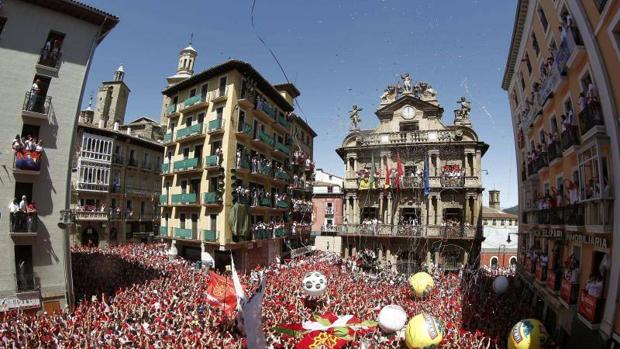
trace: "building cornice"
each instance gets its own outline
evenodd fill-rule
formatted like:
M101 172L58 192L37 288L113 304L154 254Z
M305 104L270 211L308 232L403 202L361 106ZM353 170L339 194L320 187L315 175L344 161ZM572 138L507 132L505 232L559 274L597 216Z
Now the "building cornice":
M504 90L508 90L511 81L514 74L514 69L519 62L517 61L527 15L528 10L529 0L519 0L516 9L515 18L511 42L509 49L509 51L501 86Z

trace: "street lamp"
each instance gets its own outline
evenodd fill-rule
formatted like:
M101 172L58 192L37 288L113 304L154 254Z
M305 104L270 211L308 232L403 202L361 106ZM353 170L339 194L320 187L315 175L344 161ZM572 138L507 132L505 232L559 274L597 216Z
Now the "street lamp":
M510 235L528 235L525 233L508 233L508 237L506 241L506 243L510 244L512 241L510 237Z

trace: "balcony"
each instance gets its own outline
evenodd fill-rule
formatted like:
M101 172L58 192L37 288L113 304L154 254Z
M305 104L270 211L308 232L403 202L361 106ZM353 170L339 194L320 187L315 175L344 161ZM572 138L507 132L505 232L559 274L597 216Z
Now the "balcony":
M289 132L290 127L290 123L287 120L286 116L280 113L279 112L276 118L276 122L272 124L274 128L275 129L280 132L285 134Z
M561 77L560 71L558 67L557 62L555 62L550 69L545 78L541 83L541 86L538 92L537 96L539 105L544 106L546 102L549 98L553 97L553 93L556 88L559 81L560 81Z
M208 124L208 131L206 131L210 134L213 134L220 133L224 131L223 126L223 119L219 118L217 118L217 119L209 121Z
M244 172L248 172L251 168L251 165L249 157L245 155L242 155L240 159L238 161L238 165L237 163L236 168L238 171L240 170Z
M36 66L38 69L42 69L47 71L53 74L57 74L60 68L62 61L62 54L61 47L53 48L49 47L43 47L40 52L40 56Z
M572 28L568 30L567 40L561 42L555 60L557 62L559 70L564 74L571 65L574 60L574 58L579 51L583 50L583 43L579 34L576 28Z
M127 165L133 167L138 167L138 160L134 158L130 158L128 161Z
M222 201L220 196L218 192L206 192L204 193L203 194L203 205L208 206L217 206L221 205Z
M40 290L40 284L38 275L35 273L18 273L14 274L16 283L16 293L22 293L36 291Z
M259 240L268 239L273 237L273 233L271 229L254 229L253 232L254 240Z
M562 146L562 151L566 151L573 146L579 145L580 144L579 137L577 133L577 130L573 128L570 128L562 132L561 136Z
M263 176L268 177L272 177L273 175L273 169L271 166L260 163L256 169L254 170L253 168L252 174L260 175Z
M9 228L9 235L12 237L36 237L38 230L38 216L36 212L27 213L19 211L14 213L10 213Z
M556 292L560 289L562 278L561 274L559 275L558 276L559 271L553 271L549 270L547 273L546 286L550 291L555 293Z
M288 210L289 208L290 207L288 202L283 200L278 200L276 203L276 208L281 209L283 209Z
M578 314L586 320L591 325L597 324L601 322L602 315L604 310L604 299L599 298L589 295L585 289L580 292L578 308Z
M595 228L599 228L600 232L607 230L611 231L614 219L613 204L613 199L596 199L587 201L581 204L584 206L584 224L594 231Z
M173 140L173 134L171 133L166 133L165 135L164 133L163 142L164 144L171 143Z
M458 225L444 225L440 227L440 236L444 238L458 239L465 238L472 239L470 238L475 238L478 230L476 226Z
M170 164L168 163L162 163L160 166L160 171L163 175L164 174L168 173L170 168Z
M104 211L94 211L76 210L75 213L76 220L81 221L107 221L108 219L108 212Z
M219 168L221 167L221 157L217 155L212 155L205 157L205 167L210 169Z
M288 182L289 178L289 176L286 172L282 170L276 169L275 172L274 177L278 180Z
M262 131L260 131L258 135L258 139L255 139L254 142L255 145L263 148L264 149L269 149L269 150L273 148L274 142L273 138L271 137L266 133Z
M217 90L211 91L210 96L210 101L213 103L218 103L226 100L227 98L228 90L228 86L224 87L226 88L218 88Z
M252 137L252 129L253 131L252 125L245 123L244 124L239 126L236 132L236 135L241 138L246 139L251 139Z
M177 104L171 104L166 108L165 115L169 117L171 117L175 114L177 113L178 109Z
M184 100L182 112L185 114L204 108L208 105L204 96L200 95L195 95Z
M160 205L167 205L168 203L168 195L163 194L159 196L159 201Z
M465 178L464 176L452 177L446 176L442 176L441 175L440 180L441 187L446 188L460 188L464 187L465 183Z
M576 304L579 288L579 284L572 284L569 280L563 279L561 283L560 294L560 298L564 304L568 305L572 305Z
M161 226L159 228L159 235L162 236L168 236L168 228L169 227Z
M174 194L171 196L171 200L172 204L177 206L182 205L196 205L197 203L197 197L196 193L185 193L183 194Z
M203 137L204 136L203 131L203 125L202 123L198 123L181 129L176 131L176 140L179 141L183 140L185 141Z
M34 151L22 150L14 153L13 173L17 174L28 175L38 175L40 172L41 164L43 153L42 151Z
M290 154L289 153L289 147L282 143L278 142L276 142L275 146L275 150L280 152L286 155Z
M109 184L94 183L90 183L78 182L74 187L76 190L81 191L103 192L108 192L109 188Z
M261 97L258 97L256 105L255 114L260 115L263 120L267 120L270 122L272 122L276 120L276 109L268 102Z
M272 202L271 198L264 197L259 199L258 200L258 205L262 207L272 207Z
M194 237L191 229L179 228L174 228L174 235L176 238L185 239L194 239Z
M203 230L203 240L209 242L217 242L218 240L219 235L217 231L213 230Z
M282 237L290 235L290 230L284 227L278 227L280 228L275 228L274 233L275 233L275 237Z
M586 134L588 134L590 130L595 129L599 131L604 133L605 129L602 112L601 108L599 103L589 103L586 108L579 113L579 125L581 137L585 138Z
M29 91L25 93L25 96L22 109L22 116L29 117L35 119L48 120L51 108L51 96L39 95Z
M576 226L584 226L585 219L584 218L584 204L574 204L569 206L564 207L565 225Z
M325 207L324 214L327 215L334 215L335 213L335 209L332 207Z
M180 161L175 161L173 166L174 170L174 172L178 172L199 171L200 169L199 162L199 158L186 158L188 159L178 160Z
M418 130L416 131L409 131L385 133L362 134L358 136L357 141L358 145L366 146L371 145L380 145L401 144L414 143L437 142L450 142L456 139L456 133L452 130Z

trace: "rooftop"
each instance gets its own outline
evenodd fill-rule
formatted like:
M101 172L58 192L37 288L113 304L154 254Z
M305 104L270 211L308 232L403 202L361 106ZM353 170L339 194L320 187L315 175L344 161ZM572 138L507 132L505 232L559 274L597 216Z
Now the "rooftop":
M513 219L517 220L518 216L513 214L507 213L500 210L485 206L482 210L482 217L483 219L488 218L496 218Z

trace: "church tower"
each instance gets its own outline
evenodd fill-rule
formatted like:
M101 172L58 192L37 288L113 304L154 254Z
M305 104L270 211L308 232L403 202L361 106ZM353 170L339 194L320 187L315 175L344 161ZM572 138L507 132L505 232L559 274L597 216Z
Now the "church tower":
M176 74L167 78L168 86L175 84L192 76L194 72L194 68L195 60L197 56L197 52L192 46L190 41L189 45L180 51Z
M93 119L93 124L98 127L112 129L116 121L121 125L124 123L125 114L130 91L128 87L124 82L124 68L121 64L114 74L114 80L103 82L97 93L96 107Z

